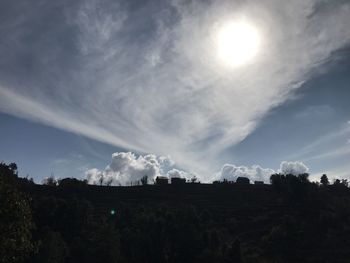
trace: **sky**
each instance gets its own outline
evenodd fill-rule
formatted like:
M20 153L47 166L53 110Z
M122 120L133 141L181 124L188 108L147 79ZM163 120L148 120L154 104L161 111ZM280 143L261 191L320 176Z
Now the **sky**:
M350 105L350 1L300 0L285 2L275 0L257 1L128 1L96 0L74 1L19 1L2 0L0 7L0 160L18 163L20 175L33 177L37 183L47 176L88 178L94 184L102 175L114 184L125 184L146 174L152 177L159 175L191 177L195 175L203 182L246 175L252 179L268 181L268 175L272 172L285 171L310 172L313 180L325 172L332 178L350 178ZM234 21L243 21L253 26L259 37L259 46L253 58L241 65L232 65L218 56L218 32Z

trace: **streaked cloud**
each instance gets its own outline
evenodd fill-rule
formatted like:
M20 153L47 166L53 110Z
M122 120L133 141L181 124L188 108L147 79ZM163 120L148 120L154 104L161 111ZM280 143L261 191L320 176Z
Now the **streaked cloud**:
M310 106L307 106L295 114L295 118L300 119L298 120L319 119L324 119L331 118L336 112L331 106L327 105L314 105Z
M338 157L344 155L349 154L349 147L347 144L348 139L347 139L350 134L350 128L348 124L344 125L344 123L336 127L335 126L333 131L326 134L320 136L313 141L308 144L304 147L296 154L290 156L287 158L296 159L311 160L327 158L331 158Z
M237 144L253 131L271 109L289 99L295 91L314 74L314 70L332 58L332 54L350 43L350 4L346 2L334 2L330 5L322 4L322 13L319 8L321 1L314 0L281 2L276 0L263 1L193 1L168 1L137 3L132 6L124 1L63 1L59 3L31 4L21 1L3 3L3 12L15 4L11 14L3 17L0 32L4 37L0 43L0 111L76 133L107 143L140 152L153 152L160 156L169 154L184 169L198 172L204 180L211 178L214 167L218 167L217 155L227 147ZM234 70L225 66L217 59L215 51L215 32L225 21L244 17L257 27L262 37L261 49L252 63ZM136 178L139 174L137 169L132 171ZM46 24L48 16L51 23ZM155 169L152 175L159 172Z

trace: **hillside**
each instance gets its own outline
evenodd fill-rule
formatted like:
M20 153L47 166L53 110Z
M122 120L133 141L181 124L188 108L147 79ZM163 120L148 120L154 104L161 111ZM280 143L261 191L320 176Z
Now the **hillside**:
M24 179L16 179L16 187L25 197L31 212L33 225L29 238L35 248L30 251L24 262L349 262L350 254L350 193L345 184L337 184L322 186L306 181L302 177L288 176L280 176L281 182L267 185L207 184L161 185L150 185L127 187L95 186L72 180L58 186L38 185L29 182Z

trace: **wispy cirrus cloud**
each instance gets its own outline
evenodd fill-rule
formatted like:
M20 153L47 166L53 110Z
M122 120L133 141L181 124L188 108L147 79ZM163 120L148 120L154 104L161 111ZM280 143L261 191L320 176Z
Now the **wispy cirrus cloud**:
M24 1L3 1L1 10L10 14L2 17L0 34L8 37L0 39L0 111L40 122L118 146L142 152L151 152L161 155L169 155L182 166L211 177L210 168L218 164L217 155L225 148L238 143L253 131L269 110L287 100L296 89L313 74L315 68L331 58L332 53L350 43L350 4L342 1L329 3L315 0L282 2L273 0L267 1L221 1L205 2L169 1L130 3L122 1L84 1L52 3L48 2L29 5ZM219 61L215 49L215 33L226 21L243 18L248 20L257 27L261 36L261 48L255 60L240 68L229 68Z
M300 149L298 153L288 156L288 158L301 158L304 160L318 160L328 158L328 159L350 154L350 149L348 143L348 138L350 135L350 127L349 123L343 123L336 127L335 126L333 131L316 138L304 147Z

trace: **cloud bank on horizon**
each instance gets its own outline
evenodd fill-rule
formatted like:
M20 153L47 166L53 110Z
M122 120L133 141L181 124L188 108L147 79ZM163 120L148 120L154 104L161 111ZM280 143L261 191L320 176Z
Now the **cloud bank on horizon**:
M140 183L142 177L147 176L149 180L149 183L153 183L157 176L172 178L176 177L185 178L189 180L194 177L201 178L200 175L182 170L177 168L174 161L168 156L158 156L151 154L141 155L137 155L131 152L117 152L112 154L111 162L105 169L101 170L94 168L86 171L86 178L89 184L102 185L111 185L115 186L122 185L129 185L137 183ZM207 180L203 183L210 183L215 180L221 180L235 181L239 177L248 177L252 182L257 181L262 181L269 184L270 175L275 173L288 174L292 174L297 175L307 173L309 170L307 166L301 162L292 162L282 161L278 170L274 170L269 168L263 168L258 165L253 165L252 167L240 166L236 166L232 164L225 164L219 172L211 175L211 181Z
M129 185L133 183L139 183L142 177L147 176L150 183L152 183L157 176L165 176L169 178L177 177L189 179L197 175L181 170L180 170L175 167L175 162L168 156L158 156L151 154L141 155L137 156L131 152L117 152L112 154L111 162L103 171L95 168L86 171L86 178L89 184L106 185Z
M239 177L245 177L249 178L252 182L257 181L262 181L269 184L271 175L276 173L297 175L301 174L308 173L309 169L303 162L297 161L292 162L290 161L282 161L278 170L276 170L269 168L263 168L259 165L252 165L251 167L243 166L237 166L233 164L226 164L221 168L220 172L216 174L216 178L219 180L225 179L229 181L235 181Z
M2 10L0 33L4 37L0 41L0 111L46 124L131 150L171 156L183 168L203 175L204 181L212 177L211 169L220 162L217 157L223 150L240 142L253 131L271 109L291 98L294 91L307 81L317 68L332 58L332 53L350 44L350 3L343 1L300 0L285 2L275 0L261 1L256 0L246 1L149 1L131 4L126 1L98 0L29 3L23 0L15 1L6 0L1 2ZM249 64L233 69L226 66L217 59L215 51L215 32L227 21L245 17L256 26L261 36L261 47L255 59ZM223 173L234 177L236 173L248 173L265 174L265 170L257 166L242 168L228 166ZM153 176L161 171L161 164L156 168L148 164L156 161L158 157L152 157L152 162L145 157L135 159L134 162L143 164ZM138 178L138 169L127 171Z

